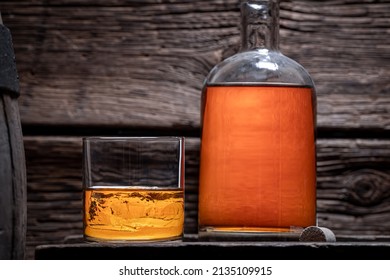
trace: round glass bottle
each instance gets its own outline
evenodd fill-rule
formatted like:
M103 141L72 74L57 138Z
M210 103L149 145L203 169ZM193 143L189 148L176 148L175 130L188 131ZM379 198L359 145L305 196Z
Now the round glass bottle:
M201 144L199 190L199 211L198 222L200 238L227 238L232 237L240 239L270 236L294 236L300 233L303 228L316 224L316 98L313 80L303 66L282 54L279 49L279 2L275 0L254 0L241 2L242 36L241 49L238 53L217 64L206 77L202 93L201 116Z

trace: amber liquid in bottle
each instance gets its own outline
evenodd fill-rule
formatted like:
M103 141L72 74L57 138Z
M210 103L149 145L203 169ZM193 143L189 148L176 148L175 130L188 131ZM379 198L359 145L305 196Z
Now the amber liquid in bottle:
M301 228L316 224L316 163L315 128L313 91L311 87L282 84L243 84L233 84L209 85L204 88L202 99L202 118L201 157L199 191L199 230L228 231L280 232L291 231L294 227Z
M160 190L156 189L152 190L128 188L94 188L84 189L84 234L87 239L96 240L141 240L173 240L181 237L183 233L184 209L184 197L183 190Z

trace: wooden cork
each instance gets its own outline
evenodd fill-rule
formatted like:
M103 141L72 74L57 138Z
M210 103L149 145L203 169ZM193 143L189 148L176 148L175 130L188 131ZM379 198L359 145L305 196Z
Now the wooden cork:
M311 226L306 228L305 228L302 232L300 236L299 241L306 242L336 242L336 238L334 233L329 229L324 227Z

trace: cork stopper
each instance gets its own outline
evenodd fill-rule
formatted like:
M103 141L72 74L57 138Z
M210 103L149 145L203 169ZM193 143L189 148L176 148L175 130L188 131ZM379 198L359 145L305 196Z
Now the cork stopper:
M299 241L306 242L336 242L336 237L334 233L329 229L324 227L311 226L306 228L302 231L302 232L300 236Z

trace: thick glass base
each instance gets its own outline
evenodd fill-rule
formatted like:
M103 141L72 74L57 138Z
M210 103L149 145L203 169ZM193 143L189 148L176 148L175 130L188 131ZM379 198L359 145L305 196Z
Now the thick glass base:
M182 241L183 237L182 235L178 236L167 237L157 238L137 238L131 237L125 238L127 237L116 238L118 239L112 238L104 238L92 237L85 234L84 233L83 239L88 242L109 243L148 243L155 242Z
M284 228L270 228L248 227L209 227L200 227L198 232L198 236L199 240L204 241L298 241L303 228L298 227Z

